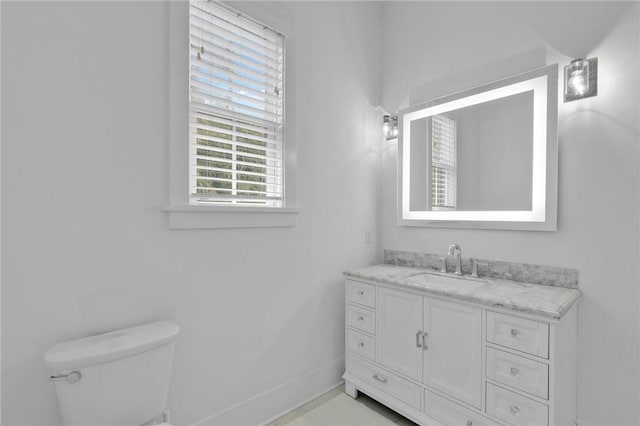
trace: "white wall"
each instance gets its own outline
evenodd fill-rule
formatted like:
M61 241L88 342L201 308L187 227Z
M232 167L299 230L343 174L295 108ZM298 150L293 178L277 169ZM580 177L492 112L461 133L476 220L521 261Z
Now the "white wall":
M379 30L378 6L367 3L237 4L244 9L256 7L289 22L288 34L296 49L288 71L295 78L296 128L298 197L300 210L297 227L287 229L183 231L170 231L163 207L168 202L168 74L168 5L160 2L2 2L2 207L2 293L2 425L60 425L54 391L41 355L59 341L161 318L174 318L182 329L177 345L170 404L174 425L191 424L279 386L275 394L286 399L265 405L262 411L239 410L246 424L265 419L338 381L343 360L343 292L341 271L375 261L375 245L365 245L365 230L375 228L379 129Z
M456 119L457 159L457 169L456 190L458 210L531 210L533 135L533 94L530 93L490 102L481 106L467 107L449 114Z
M559 216L557 232L530 232L401 228L396 226L396 145L390 144L384 149L381 161L380 246L386 248L443 253L452 242L460 243L464 256L571 267L580 270L580 287L584 294L579 310L578 385L578 412L581 424L604 425L636 425L640 423L638 408L638 335L639 180L638 119L639 106L638 67L638 4L605 2L528 3L442 2L394 2L385 4L383 10L383 72L382 107L391 112L408 105L409 99L423 99L451 93L549 62L565 65L574 57L599 57L599 93L597 97L559 105Z

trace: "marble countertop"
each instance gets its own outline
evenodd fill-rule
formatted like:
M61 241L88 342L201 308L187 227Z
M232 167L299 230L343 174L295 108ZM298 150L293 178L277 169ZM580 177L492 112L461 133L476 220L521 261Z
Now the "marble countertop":
M576 289L537 284L526 283L488 277L472 278L468 276L463 276L461 281L466 280L471 281L469 287L465 287L463 281L458 285L440 284L429 278L437 275L460 278L450 274L439 273L430 269L380 264L347 271L343 274L349 278L372 281L399 287L476 303L491 307L498 307L520 312L558 320L581 298L581 292Z

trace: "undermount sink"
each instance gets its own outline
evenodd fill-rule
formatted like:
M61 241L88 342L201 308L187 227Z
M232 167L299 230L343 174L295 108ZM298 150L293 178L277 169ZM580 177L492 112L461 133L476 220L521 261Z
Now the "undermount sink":
M428 283L464 289L473 289L487 284L487 281L478 278L467 276L461 277L453 275L439 275L428 273L418 274L419 276Z

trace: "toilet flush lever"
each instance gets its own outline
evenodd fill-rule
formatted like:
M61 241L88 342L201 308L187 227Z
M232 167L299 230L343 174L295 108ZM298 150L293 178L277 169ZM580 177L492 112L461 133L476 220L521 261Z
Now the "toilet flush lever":
M81 379L82 375L79 371L73 371L67 374L54 376L50 376L50 381L65 381L71 384L73 384L77 382Z

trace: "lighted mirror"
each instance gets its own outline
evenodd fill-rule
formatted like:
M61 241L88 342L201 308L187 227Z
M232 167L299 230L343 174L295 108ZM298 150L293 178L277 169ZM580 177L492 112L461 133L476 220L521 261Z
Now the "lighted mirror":
M400 225L477 228L539 230L556 230L557 182L557 94L558 69L556 64L407 108L399 113L399 221Z

